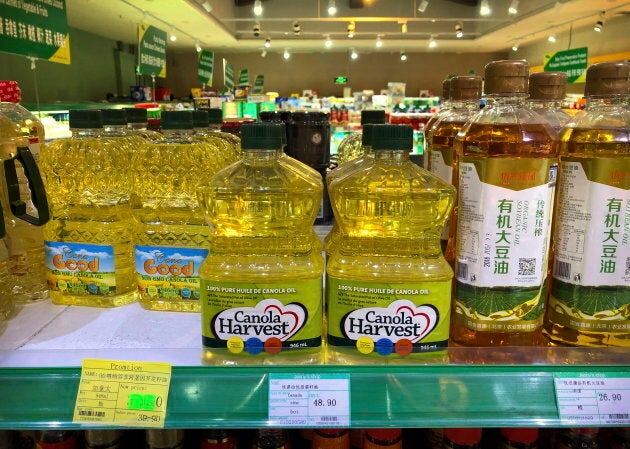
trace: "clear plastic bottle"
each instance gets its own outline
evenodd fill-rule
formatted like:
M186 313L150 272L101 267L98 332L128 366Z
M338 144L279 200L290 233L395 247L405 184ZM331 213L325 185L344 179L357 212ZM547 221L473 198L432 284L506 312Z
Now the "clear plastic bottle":
M108 138L120 138L125 140L125 144L131 147L126 151L131 155L135 149L146 142L145 138L129 130L126 112L124 109L102 109L101 113L103 125L103 129L101 133L101 137Z
M219 364L277 363L281 361L304 362L319 362L321 358L322 296L322 277L324 266L320 242L314 238L313 224L321 199L323 184L316 172L308 176L282 162L283 126L270 123L243 124L241 135L244 159L218 173L207 186L200 188L200 194L212 234L210 253L201 267L203 340L207 362Z
M313 432L313 437L311 441L310 449L350 449L350 429L326 428L316 428Z
M208 252L211 232L205 222L204 212L197 200L197 187L208 183L219 169L214 146L193 137L192 111L165 111L162 115L162 130L165 140L146 144L136 150L131 162L131 170L134 182L132 205L132 211L136 223L134 232L135 260L141 306L153 310L200 312L200 288L199 269Z
M158 141L163 139L163 134L157 131L151 130L148 129L148 116L146 108L123 108L126 114L127 126L128 132L132 134L138 135L149 141Z
M539 429L537 428L504 428L500 430L500 442L499 449L538 449Z
M213 149L213 158L220 169L225 167L237 161L238 157L237 154L238 150L235 141L238 137L229 133L224 133L219 130L210 130L210 118L207 110L196 110L192 112L193 116L194 132L193 139L202 141L210 145Z
M427 149L425 156L429 162L429 171L447 183L456 184L453 179L454 143L455 138L465 123L479 112L479 101L481 97L482 79L477 76L457 76L450 79L450 103L446 111L439 114L427 135ZM456 223L456 207L454 207L449 221L442 231L441 246L447 260L450 264L454 266L455 250L455 224L451 227L450 222Z
M545 334L556 344L584 346L630 346L630 277L628 273L628 261L630 257L630 173L630 62L594 64L587 70L585 94L588 99L587 107L562 130L560 138L560 171L554 228L554 264L545 323Z
M121 306L137 300L137 288L133 259L132 227L133 223L129 201L131 187L130 154L119 138L100 138L102 130L101 110L71 110L69 115L72 138L54 140L43 147L40 164L49 197L51 201L52 217L44 229L47 271L47 277L52 299L56 304L66 304L105 307Z
M561 101L566 97L566 89L567 75L563 72L544 72L532 73L529 78L529 106L537 113L546 119L556 131L560 131L563 126L570 121L571 116L562 109Z
M452 270L443 257L439 244L439 235L454 202L455 189L410 161L409 152L413 145L413 128L407 125L373 125L372 145L374 156L356 170L334 183L330 193L340 236L329 250L327 268L328 357L335 362L377 363L440 350L447 346L449 326Z
M222 110L218 108L212 108L207 110L209 122L208 128L212 135L225 140L231 144L232 155L226 158L228 163L234 162L241 159L242 155L240 143L240 138L234 134L221 131L223 120Z
M443 444L444 449L481 449L482 429L480 428L449 428L444 429Z
M455 140L456 169L452 177L458 180L456 279L454 287L454 313L451 335L451 344L469 346L528 346L542 344L542 322L546 291L547 264L552 207L557 169L558 149L555 130L543 119L526 106L529 66L525 61L506 60L490 62L485 69L485 90L488 105L464 125Z
M184 445L185 431L180 429L152 429L150 430L146 430L146 449L183 449Z
M425 143L427 141L427 137L432 132L434 127L438 120L448 113L451 107L451 95L450 88L451 78L447 78L443 80L442 87L442 103L439 111L430 117L428 121L424 125L423 131ZM430 165L430 159L425 152L423 156L423 168L428 170Z
M337 162L338 166L341 166L364 155L364 151L361 132L356 132L344 138L339 144L337 152ZM382 124L386 123L385 110L365 110L361 112L361 125L363 126L367 124Z

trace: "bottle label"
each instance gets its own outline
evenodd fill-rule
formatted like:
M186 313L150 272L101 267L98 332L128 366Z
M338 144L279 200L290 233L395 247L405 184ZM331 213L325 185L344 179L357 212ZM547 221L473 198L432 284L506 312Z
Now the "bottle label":
M208 254L208 250L199 248L157 247L135 245L135 262L139 291L143 297L152 297L176 300L200 300L200 287L199 268Z
M434 174L447 183L452 184L453 162L453 148L441 148L439 149L432 149L430 153L430 172Z
M497 332L524 332L536 330L541 325L545 296L545 283L553 201L557 169L557 160L544 158L492 158L466 157L459 165L459 181L460 189L458 214L455 319L470 329Z
M102 296L114 294L116 290L115 259L113 245L96 245L84 243L55 242L45 241L46 269L46 275L50 290L63 292L74 295L93 295Z
M435 351L447 347L449 330L451 281L405 283L384 283L353 281L327 277L328 341L331 346L354 348L362 354L372 354L386 356L391 354L401 356L422 352Z
M307 280L266 283L252 283L224 282L202 279L201 284L203 342L204 346L212 348L226 348L233 354L245 353L253 355L263 352L274 354L284 350L315 348L321 346L322 310L322 287L321 278Z
M630 326L627 309L630 299L630 158L575 158L567 157L561 164L557 209L555 241L555 257L553 269L553 287L549 302L550 321L573 329L597 332L629 332Z

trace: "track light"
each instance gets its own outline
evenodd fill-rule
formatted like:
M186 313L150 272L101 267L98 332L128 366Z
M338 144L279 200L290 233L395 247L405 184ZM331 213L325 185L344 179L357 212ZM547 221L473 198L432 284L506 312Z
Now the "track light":
M455 35L458 39L463 37L464 35L463 31L463 27L461 23L457 23L455 27Z
M597 32L601 32L603 29L604 23L604 19L605 11L602 11L600 14L599 19L596 23L594 27L594 30Z
M254 3L253 11L256 16L258 16L262 15L263 11L263 8L261 0L255 0Z
M401 27L401 32L402 34L406 34L408 30L408 26L406 21L400 23Z
M175 42L177 40L177 36L175 35L173 30L171 30L170 36L169 38L171 42Z
M210 13L212 10L213 9L211 3L210 5L209 1L204 1L202 4L202 6L207 13Z
M337 11L335 0L329 0L328 5L328 7L327 11L329 16L333 16L336 15Z
M512 50L516 52L517 50L518 52L519 47L519 43L517 42L515 42L512 47Z
M199 42L196 42L195 44L196 52L199 53L203 50L202 49Z
M400 55L400 59L401 61L405 61L407 60L407 56L405 52L401 52Z
M417 8L419 12L424 13L426 10L429 4L428 0L422 0Z
M557 40L556 35L553 33L548 36L548 41L552 43L555 43Z
M377 38L375 44L376 47L379 48L383 47L383 42L380 37L381 36L377 36Z
M261 28L259 23L256 23L253 28L253 34L255 37L259 37L260 36Z
M265 48L270 48L271 44L271 40L270 38L266 38L265 42L264 44Z
M300 26L299 22L295 21L293 24L293 31L296 36L300 35L301 30L301 26Z
M481 0L480 6L480 10L479 11L481 16L489 16L492 12L488 0Z
M355 33L355 23L353 22L349 22L347 29L347 37L349 38L353 38Z
M437 42L434 37L433 35L432 35L429 41L428 46L429 48L433 48L437 47Z
M508 9L508 14L512 15L516 15L518 12L518 10L519 0L512 0L512 1Z
M326 36L325 45L326 48L331 48L333 44L333 42L330 38L330 36Z
M291 56L288 50L289 49L285 49L283 54L283 58L286 60L288 60L290 57Z
M351 52L351 59L356 60L358 58L358 54L355 49L352 49Z

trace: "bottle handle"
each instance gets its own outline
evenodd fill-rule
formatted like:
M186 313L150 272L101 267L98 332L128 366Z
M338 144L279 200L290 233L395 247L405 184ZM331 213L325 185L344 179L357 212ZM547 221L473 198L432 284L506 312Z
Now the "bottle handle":
M0 208L0 239L4 238L6 235L6 230L5 226L4 217L1 205Z
M3 162L10 208L13 215L17 218L37 226L43 225L49 221L50 217L50 213L42 178L33 156L28 147L18 147L16 157L7 159ZM15 164L17 159L23 166L31 193L31 199L38 213L38 216L29 215L26 210L26 203L20 199L20 194L19 183Z

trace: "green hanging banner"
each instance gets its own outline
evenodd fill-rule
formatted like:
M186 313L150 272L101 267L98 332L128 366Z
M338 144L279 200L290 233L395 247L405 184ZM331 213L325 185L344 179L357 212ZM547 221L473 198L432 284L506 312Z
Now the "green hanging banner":
M241 69L239 73L239 84L241 85L245 84L249 84L249 73L248 69Z
M166 32L143 22L138 23L138 73L144 75L156 76L166 78L166 60L167 34Z
M70 41L67 23L66 0L0 0L0 51L37 58L59 63L70 64Z
M264 90L264 75L260 74L256 76L253 89L253 93L256 94L262 94Z
M224 83L225 87L229 90L233 89L234 85L234 68L224 57L223 62L223 67Z
M558 71L566 73L567 77L567 83L581 83L585 82L586 75L586 71L588 67L588 47L578 48L546 54L545 55L544 71Z
M198 73L197 77L198 81L209 86L212 86L213 71L214 59L214 52L210 51L203 50L199 52L198 63Z

